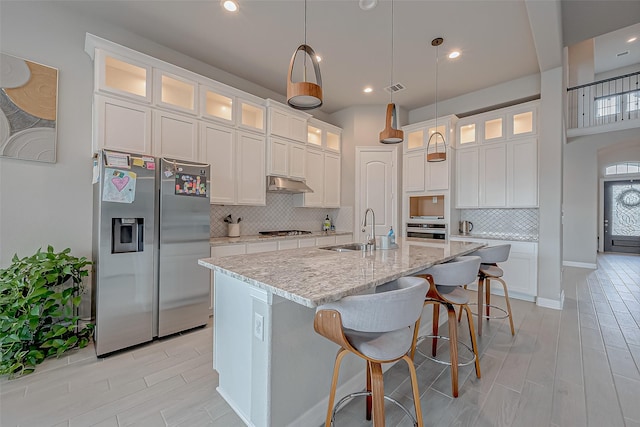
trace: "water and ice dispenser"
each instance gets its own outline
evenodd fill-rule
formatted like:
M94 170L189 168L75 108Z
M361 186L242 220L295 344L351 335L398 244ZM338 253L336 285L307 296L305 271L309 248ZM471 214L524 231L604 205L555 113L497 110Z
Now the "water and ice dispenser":
M112 218L112 253L143 252L144 230L144 218Z

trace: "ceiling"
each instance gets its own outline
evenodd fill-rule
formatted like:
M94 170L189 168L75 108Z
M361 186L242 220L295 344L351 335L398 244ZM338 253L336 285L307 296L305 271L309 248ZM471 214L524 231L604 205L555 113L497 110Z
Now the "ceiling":
M455 0L441 1L395 0L393 4L394 20L392 63L391 1L380 0L375 8L364 11L355 0L307 0L306 41L323 58L320 64L324 96L323 112L329 114L352 105L387 104L391 95L383 89L393 83L401 83L406 89L393 95L393 102L408 110L431 104L435 101L436 49L430 44L433 38L442 36L445 40L438 53L438 99L446 99L539 72L539 68L525 0ZM72 11L105 21L278 93L285 95L287 70L293 51L304 42L305 3L300 0L239 0L240 8L236 15L225 12L218 0L202 1L179 0L143 1L84 0L58 3ZM456 60L447 59L446 54L455 48L463 54ZM365 85L374 88L371 94L362 93ZM582 2L570 1L574 6Z

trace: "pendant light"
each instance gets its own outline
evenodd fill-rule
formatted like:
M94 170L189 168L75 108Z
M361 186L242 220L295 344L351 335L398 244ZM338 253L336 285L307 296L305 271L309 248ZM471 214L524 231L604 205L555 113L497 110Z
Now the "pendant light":
M438 131L438 101L437 97L438 81L438 47L443 44L443 38L439 37L432 40L431 44L436 48L436 61L435 84L435 131L430 136L427 145L427 162L440 162L446 160L446 143L444 135ZM429 152L430 144L431 146L433 140L434 150L433 152ZM442 142L442 151L439 151L439 138Z
M398 125L397 113L396 106L393 102L393 89L390 89L390 103L387 105L385 127L379 135L379 142L386 144L393 144L402 142L404 138L404 131L397 129ZM393 31L394 13L394 5L392 0L391 3L391 75L390 88L393 86L394 41Z
M287 103L293 108L301 110L311 110L319 107L323 105L322 82L317 57L313 49L307 44L306 39L307 0L305 0L305 11L304 30L305 34L304 43L295 50L291 60L288 72L287 87ZM293 82L293 76L295 61L300 51L304 57L303 70L303 80L298 82ZM316 83L307 81L307 57L309 57L314 69Z

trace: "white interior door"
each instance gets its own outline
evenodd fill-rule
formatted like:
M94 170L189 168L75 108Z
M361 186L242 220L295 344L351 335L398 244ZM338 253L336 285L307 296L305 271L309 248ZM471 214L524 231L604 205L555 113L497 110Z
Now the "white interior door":
M355 219L356 235L359 242L363 242L371 232L371 216L369 216L366 229L363 233L362 221L367 208L372 208L375 214L375 236L386 235L390 227L394 226L394 233L398 234L396 207L395 193L396 185L396 170L395 161L397 154L397 147L356 147L356 206Z

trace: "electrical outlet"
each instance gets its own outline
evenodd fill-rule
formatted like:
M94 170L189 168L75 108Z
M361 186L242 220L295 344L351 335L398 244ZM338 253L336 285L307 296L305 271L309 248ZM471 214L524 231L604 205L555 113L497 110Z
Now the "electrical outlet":
M261 341L265 340L264 339L263 320L263 316L257 313L254 313L254 336Z
M439 197L436 196L432 197L432 202L433 204L437 204L438 202L438 198Z

